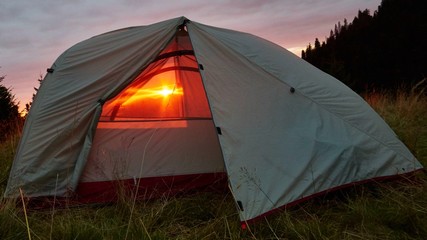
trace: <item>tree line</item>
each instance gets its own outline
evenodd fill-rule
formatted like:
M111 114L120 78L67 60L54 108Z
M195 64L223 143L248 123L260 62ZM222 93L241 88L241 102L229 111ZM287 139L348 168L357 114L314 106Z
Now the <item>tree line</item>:
M11 89L3 85L2 82L5 78L4 74L3 76L0 76L0 143L6 139L9 135L14 133L18 129L22 126L23 120L19 112L18 102L16 101L15 97L12 93Z
M338 22L322 43L316 37L313 47L310 43L302 52L301 57L315 66L340 80L357 92L368 91L374 89L391 89L411 87L427 77L427 0L382 0L381 4L372 15L368 9L363 11L359 10L351 23L344 19L343 23Z

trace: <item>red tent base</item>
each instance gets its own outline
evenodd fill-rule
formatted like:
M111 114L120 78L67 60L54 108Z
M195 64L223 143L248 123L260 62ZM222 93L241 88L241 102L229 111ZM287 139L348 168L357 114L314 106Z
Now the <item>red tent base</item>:
M131 179L116 181L90 182L83 182L79 184L76 190L76 201L80 203L98 203L115 202L122 198L135 197L136 194L137 199L149 199L174 196L199 191L223 191L227 189L227 177L226 173L206 173L202 174L197 174L173 176L154 177L137 179Z
M27 211L48 209L53 207L58 208L78 207L82 205L99 203L102 204L114 203L124 199L126 200L134 199L136 193L137 200L143 200L156 199L166 197L171 197L199 192L216 192L223 193L228 191L228 182L227 174L223 172L221 173L209 173L173 176L155 177L136 179L131 179L115 181L91 182L81 182L74 193L71 193L71 197L33 197L29 198L24 196L24 200L27 206ZM18 198L16 202L17 206L22 206L22 199Z

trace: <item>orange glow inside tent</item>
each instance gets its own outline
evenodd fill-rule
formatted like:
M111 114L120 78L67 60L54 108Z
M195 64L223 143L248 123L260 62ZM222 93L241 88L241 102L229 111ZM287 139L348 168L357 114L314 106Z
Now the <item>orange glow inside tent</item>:
M145 100L147 99L167 101L169 98L176 97L183 94L183 89L177 86L174 76L168 76L171 75L175 75L168 72L157 76L146 84L144 88L140 88L132 87L125 90L123 96L129 95L129 98L123 97L116 100L116 104L117 103L121 102L122 106L124 106Z
M212 118L209 108L198 67L191 45L186 34L180 33L176 37L164 51L158 56L157 60L152 63L133 80L131 84L124 89L116 96L104 104L100 121L141 121L167 119Z

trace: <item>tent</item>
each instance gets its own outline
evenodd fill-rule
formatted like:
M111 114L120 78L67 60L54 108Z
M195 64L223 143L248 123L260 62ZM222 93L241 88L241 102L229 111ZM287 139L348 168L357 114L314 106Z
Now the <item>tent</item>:
M139 190L140 196L154 196L169 191L178 192L210 186L225 180L235 200L242 221L253 220L274 210L331 190L357 183L391 177L412 172L422 168L420 164L384 121L355 93L336 79L312 66L281 47L254 35L205 25L181 17L146 26L131 27L99 35L76 44L57 58L43 80L27 119L5 192L5 197L17 197L20 188L28 198L57 197L72 198L88 202L114 200L111 190L122 186Z

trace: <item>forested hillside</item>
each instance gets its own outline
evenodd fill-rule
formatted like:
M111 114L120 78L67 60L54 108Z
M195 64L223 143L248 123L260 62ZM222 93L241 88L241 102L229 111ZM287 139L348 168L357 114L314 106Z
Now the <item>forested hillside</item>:
M333 29L322 43L316 37L313 47L310 43L304 52L302 50L302 58L319 68L339 79L357 92L375 89L393 89L412 86L427 77L427 0L383 0L377 10L372 15L369 10L360 11L351 23L344 19L343 23L338 22Z

